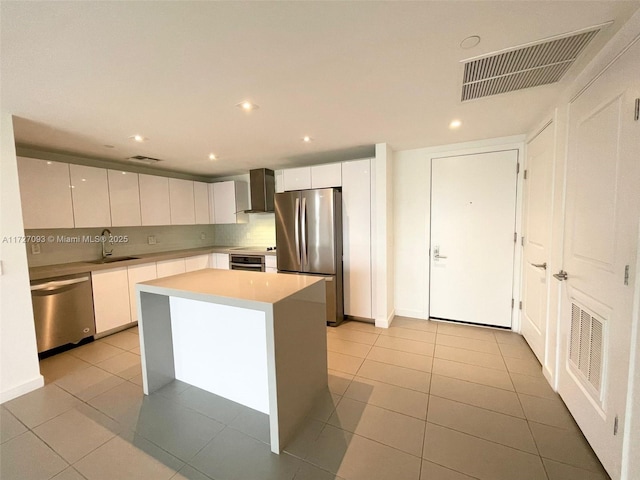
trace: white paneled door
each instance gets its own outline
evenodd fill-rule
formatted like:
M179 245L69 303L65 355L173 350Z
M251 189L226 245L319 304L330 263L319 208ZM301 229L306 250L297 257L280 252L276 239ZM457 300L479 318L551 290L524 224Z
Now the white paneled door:
M545 366L545 351L548 315L549 283L550 271L548 267L549 263L553 202L553 176L555 143L554 138L554 123L547 126L533 139L528 143L525 166L526 172L523 191L525 208L523 223L524 239L524 258L522 270L522 333L540 362Z
M640 62L640 41L570 104L563 265L567 278L561 284L563 288L560 340L559 392L589 442L612 478L632 478L622 474L623 444L627 401L632 325L633 296L637 248L638 220L640 213L640 121L635 120L636 99L640 96Z
M430 317L478 324L511 327L514 254L514 244L518 150L510 150L432 159L431 196L431 242Z

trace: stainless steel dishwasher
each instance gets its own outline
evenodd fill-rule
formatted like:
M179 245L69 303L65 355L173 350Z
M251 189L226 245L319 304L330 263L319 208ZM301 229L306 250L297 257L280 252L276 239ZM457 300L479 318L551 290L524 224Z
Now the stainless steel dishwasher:
M31 282L31 289L38 353L71 343L76 343L95 334L95 326L91 280L90 273L39 280Z

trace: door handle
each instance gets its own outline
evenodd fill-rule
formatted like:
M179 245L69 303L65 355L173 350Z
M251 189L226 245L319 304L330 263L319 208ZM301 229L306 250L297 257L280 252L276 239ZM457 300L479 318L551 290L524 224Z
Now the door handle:
M560 281L563 281L568 279L568 274L564 270L560 270L559 273L555 274L552 276Z
M546 270L547 266L547 263L545 262L541 264L530 264L533 266L537 268L542 268L540 269Z
M297 259L301 266L300 238L300 231L299 233L300 227L299 223L300 221L300 199L296 197L295 202L295 219L294 232L296 249L296 253Z
M302 234L302 240L301 265L308 265L308 259L307 241L306 234L307 236L306 214L306 199L304 196L302 199L302 210L301 214L302 218L302 228L301 226Z
M445 259L448 257L446 256L441 256L439 253L439 246L435 246L437 247L434 247L434 259L437 260L441 259Z

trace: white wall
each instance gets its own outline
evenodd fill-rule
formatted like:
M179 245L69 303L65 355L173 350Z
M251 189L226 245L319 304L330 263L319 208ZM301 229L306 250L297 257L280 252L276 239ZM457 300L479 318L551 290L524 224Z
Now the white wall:
M395 314L417 318L429 318L429 282L430 210L431 158L436 157L488 152L505 149L518 149L522 151L524 135L509 137L394 152L393 199L393 230L395 239L394 254L396 272L395 279ZM520 291L516 284L516 295Z
M0 260L2 264L2 272L0 279L0 402L1 403L40 387L45 383L39 371L34 323L29 285L29 279L25 243L0 242ZM0 112L0 238L19 236L24 236L24 232L20 199L12 116L5 112Z

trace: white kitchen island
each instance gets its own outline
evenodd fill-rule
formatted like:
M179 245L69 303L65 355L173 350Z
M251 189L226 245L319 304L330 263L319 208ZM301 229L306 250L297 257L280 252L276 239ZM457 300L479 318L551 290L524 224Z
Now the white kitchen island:
M210 269L205 269L137 284L139 329L140 333L143 383L144 393L148 395L174 380L179 380L269 415L271 451L279 454L310 410L318 396L327 389L325 279L311 276Z

